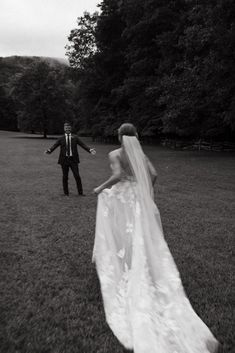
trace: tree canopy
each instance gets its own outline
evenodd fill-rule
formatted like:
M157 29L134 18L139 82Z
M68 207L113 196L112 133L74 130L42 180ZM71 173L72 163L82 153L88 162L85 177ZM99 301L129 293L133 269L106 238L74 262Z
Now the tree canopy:
M0 128L18 129L29 131L39 131L43 134L61 132L62 122L66 119L73 121L75 129L84 134L90 134L94 137L111 138L121 123L128 121L135 124L141 136L155 140L162 137L178 137L184 139L232 140L235 136L235 3L231 0L104 0L99 5L100 11L93 14L86 12L77 19L77 28L71 29L66 47L70 67L41 58L0 58L0 104Z
M70 68L54 59L26 57L12 57L0 59L0 75L2 79L0 89L0 112L1 116L0 123L0 129L17 130L42 133L46 137L48 133L59 133L63 131L63 122L66 120L75 120L76 108L74 101L75 97L75 86L72 81L71 72Z
M48 63L42 61L32 65L27 69L17 82L15 86L14 93L15 97L18 102L19 109L18 113L19 119L18 123L21 130L42 131L45 138L49 131L59 132L66 118L73 119L74 117L73 107L71 105L71 98L68 93L72 93L68 82L66 82L66 72L64 69L54 68L52 69Z
M235 3L231 0L210 0L206 2L201 0L103 0L100 5L100 14L86 14L78 20L78 29L72 30L68 39L70 43L67 47L67 55L77 74L77 101L79 108L79 119L83 128L89 129L93 135L112 135L118 125L124 121L133 121L143 136L159 137L159 135L204 138L230 139L234 137L235 119L235 69L234 65L235 51Z

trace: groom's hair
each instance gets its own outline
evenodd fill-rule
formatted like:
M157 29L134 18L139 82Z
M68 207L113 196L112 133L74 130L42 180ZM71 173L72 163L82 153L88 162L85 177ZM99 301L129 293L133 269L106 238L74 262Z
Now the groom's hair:
M67 125L72 126L70 122L69 121L65 121L64 124L65 125Z
M135 136L137 135L137 131L134 125L130 123L126 123L122 124L118 130L119 135L122 136L124 135L129 136Z

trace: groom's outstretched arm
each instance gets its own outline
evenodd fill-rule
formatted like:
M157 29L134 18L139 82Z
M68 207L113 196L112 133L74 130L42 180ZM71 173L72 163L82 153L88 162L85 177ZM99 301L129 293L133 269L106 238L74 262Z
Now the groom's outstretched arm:
M96 152L94 148L92 148L88 147L85 143L81 141L79 137L77 135L77 144L88 152L92 154L95 154Z
M46 150L46 153L50 154L51 153L59 146L60 146L61 142L61 139L58 139L55 143L55 144L51 146L51 147Z

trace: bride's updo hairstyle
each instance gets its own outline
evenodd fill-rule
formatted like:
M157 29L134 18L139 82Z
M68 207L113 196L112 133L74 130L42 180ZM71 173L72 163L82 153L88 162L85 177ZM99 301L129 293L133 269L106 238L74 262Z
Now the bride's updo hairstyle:
M137 131L134 125L130 123L126 123L122 124L118 130L119 138L122 139L122 136L137 136Z

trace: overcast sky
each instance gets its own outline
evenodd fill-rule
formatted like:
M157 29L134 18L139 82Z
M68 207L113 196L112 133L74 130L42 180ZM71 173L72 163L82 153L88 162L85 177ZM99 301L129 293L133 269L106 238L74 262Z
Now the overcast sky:
M68 43L67 38L71 30L76 27L76 19L83 14L84 11L94 12L98 10L97 5L101 0L0 0L0 56L23 55L32 56L45 56L65 58L65 51L64 46Z

